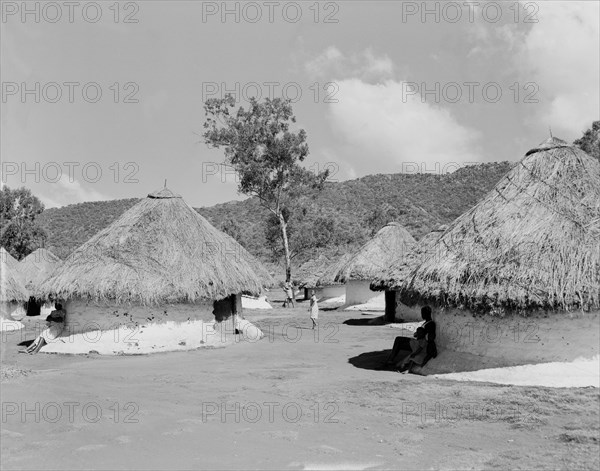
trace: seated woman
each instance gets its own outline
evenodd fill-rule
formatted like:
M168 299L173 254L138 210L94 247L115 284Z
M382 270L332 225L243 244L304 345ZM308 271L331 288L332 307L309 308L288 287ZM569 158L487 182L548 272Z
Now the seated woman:
M424 363L427 355L427 347L428 343L426 339L426 332L423 327L419 327L414 334L415 338L410 340L410 344L412 352L411 354L396 365L399 369L397 370L404 373L410 372L411 368L416 365L421 367Z
M31 345L24 350L21 350L22 353L34 354L38 352L43 346L59 337L64 329L66 313L62 308L61 304L57 302L55 311L54 309L46 319L46 321L48 328L41 332L41 333Z
M436 336L436 323L432 319L432 310L430 306L424 306L421 310L421 315L423 320L425 321L421 327L425 329L427 342L427 354L424 361L423 365L426 364L429 359L437 357L437 347L435 342Z
M430 358L435 358L437 355L437 348L435 343L436 335L436 325L432 318L432 310L430 306L423 306L421 309L421 316L424 322L419 328L424 328L426 335L427 347L425 359L422 365L425 365ZM398 364L402 362L402 359L408 356L408 352L412 352L411 343L413 340L406 337L399 336L395 339L392 351L382 368L388 367L394 364Z

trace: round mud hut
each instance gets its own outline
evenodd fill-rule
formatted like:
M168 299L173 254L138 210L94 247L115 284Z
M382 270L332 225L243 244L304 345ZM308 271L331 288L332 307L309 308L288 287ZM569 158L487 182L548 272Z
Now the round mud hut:
M408 276L381 280L381 287L399 290L401 301L411 305L432 305L438 328L438 347L474 354L504 366L539 362L570 361L578 357L591 358L600 352L600 163L577 147L555 138L550 138L526 154L475 207L458 217L436 242L429 253Z
M224 332L234 333L237 323L236 315L241 313L241 293L256 295L261 294L263 282L270 278L268 272L235 240L216 229L177 194L165 188L149 195L127 211L118 219L74 251L42 285L41 290L62 302L66 313L65 329L71 337L86 333L85 349L102 353L141 353L187 349L222 343ZM69 347L54 341L45 351L69 351ZM112 334L101 335L109 330Z
M415 240L403 226L397 222L391 222L378 231L374 237L367 242L357 251L338 269L333 278L337 282L346 283L346 305L350 306L365 303L376 295L370 288L371 282L378 278L392 266L402 263L414 248Z
M336 265L344 256L328 257L321 253L317 259L311 260L300 266L298 270L297 281L298 285L304 290L304 300L310 299L312 291L315 291L316 297L321 300L326 299L336 298L345 294L345 288L343 284L334 281L332 276L328 276L328 272L331 271L331 267Z
M53 303L40 301L43 297L40 291L41 284L60 266L62 262L58 257L48 250L44 248L39 248L28 255L18 263L18 273L20 278L31 295L26 307L27 312L27 316L49 315L53 308Z

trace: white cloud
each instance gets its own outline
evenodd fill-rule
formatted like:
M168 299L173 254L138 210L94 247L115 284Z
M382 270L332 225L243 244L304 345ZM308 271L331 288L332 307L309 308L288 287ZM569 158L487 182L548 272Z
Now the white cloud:
M109 196L105 195L94 189L83 187L80 182L74 179L71 181L63 176L62 178L52 185L52 192L40 191L39 196L46 208L63 206L77 203L95 201L104 201L114 199Z
M356 78L339 81L339 102L331 105L329 109L331 124L334 130L346 145L346 162L353 170L358 169L360 174L381 172L418 171L435 173L455 170L466 163L480 160L473 150L480 134L459 124L448 110L422 101L419 95L407 95L406 85L401 81L388 80L380 84L368 84Z
M349 55L345 55L336 46L329 46L319 55L305 64L305 70L312 79L339 79L350 76L359 77L366 81L372 81L376 82L382 80L392 77L394 72L394 65L390 58L386 55L376 56L369 47L361 53Z
M359 54L345 55L336 48L331 47L305 65L307 70L316 73L326 80L335 80L339 88L335 97L337 102L328 105L328 118L338 144L335 154L344 157L339 160L341 178L351 178L365 174L397 172L439 172L453 171L465 163L482 160L473 152L480 134L458 123L450 111L435 103L422 102L420 94L411 94L407 83L394 77L395 66L387 55L377 56L369 48Z
M539 4L538 22L534 24L526 35L518 54L514 58L539 86L540 94L544 98L539 107L542 111L537 118L554 130L567 133L566 138L578 137L593 121L599 119L600 99L599 91L600 75L600 4L596 2L544 2Z

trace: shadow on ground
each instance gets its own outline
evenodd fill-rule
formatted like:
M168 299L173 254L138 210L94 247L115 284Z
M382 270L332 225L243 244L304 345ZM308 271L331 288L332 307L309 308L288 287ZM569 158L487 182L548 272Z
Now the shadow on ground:
M386 350L376 351L363 353L357 356L349 358L347 361L355 367L364 369L382 371L396 372L398 368L394 365L385 365L387 359L391 353L391 349ZM426 366L420 367L416 366L412 368L411 373L424 376L428 374L424 370ZM411 352L402 350L401 352L408 356ZM403 357L400 355L396 360L400 360Z
M347 325L362 326L366 326L371 325L379 326L388 324L392 322L387 322L383 316L379 316L374 318L358 318L348 319L342 323ZM401 319L396 318L393 323L404 323L405 321Z
M349 363L358 368L373 370L382 370L387 358L388 358L391 353L391 349L385 350L370 352L363 353L357 356L349 358L348 361Z

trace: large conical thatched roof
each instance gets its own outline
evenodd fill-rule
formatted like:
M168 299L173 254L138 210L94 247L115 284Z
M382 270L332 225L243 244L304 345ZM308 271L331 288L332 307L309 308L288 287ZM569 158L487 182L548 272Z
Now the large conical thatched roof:
M600 163L578 148L558 139L551 138L530 152L473 208L459 217L436 243L432 254L425 258L401 287L403 301L409 303L420 301L485 310L502 309L506 310L600 308Z
M10 267L3 256L0 259L0 302L23 302L29 300L29 294L25 287L22 283L15 270Z
M269 278L269 273L255 273L260 264L247 251L232 238L213 227L178 195L165 188L149 195L127 211L116 221L74 251L42 286L44 291L62 298L79 297L145 304L188 302L223 298L231 294L242 292L257 294L261 292L261 277Z
M36 293L41 283L51 275L62 262L58 257L48 250L44 248L39 248L27 256L18 263L17 270L20 278L29 291Z
M0 247L0 260L5 263L7 264L7 266L13 270L17 270L16 269L19 263L4 247Z
M395 264L403 260L414 249L415 240L405 228L396 222L391 222L378 231L376 235L359 249L336 273L334 279L339 282L345 282L349 280L372 280L380 276Z
M448 225L442 225L422 237L414 246L413 250L408 252L406 256L396 261L390 268L371 283L370 288L375 291L390 290L394 290L398 289L401 283L410 275L411 271L415 269L419 262L423 260L431 254L435 253L435 244L444 232L448 229Z

